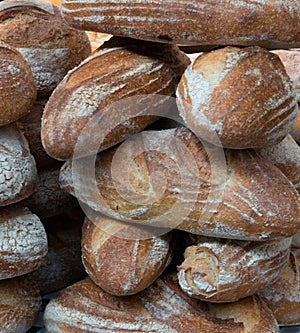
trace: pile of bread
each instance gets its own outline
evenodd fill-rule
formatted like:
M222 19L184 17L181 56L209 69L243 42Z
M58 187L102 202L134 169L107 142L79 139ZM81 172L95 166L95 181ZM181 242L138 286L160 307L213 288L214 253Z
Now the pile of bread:
M44 313L44 324L49 333L109 332L210 333L278 333L283 325L300 325L300 119L297 115L300 92L300 4L298 0L232 1L227 0L179 1L133 1L67 0L49 2L45 0L5 0L0 2L0 329L4 333L25 333L34 324L41 304L41 295L63 289L47 306Z

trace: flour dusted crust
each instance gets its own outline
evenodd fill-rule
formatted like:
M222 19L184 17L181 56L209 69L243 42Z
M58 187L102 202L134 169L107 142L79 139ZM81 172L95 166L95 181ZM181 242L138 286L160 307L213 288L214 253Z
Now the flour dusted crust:
M156 236L151 230L143 230L141 227L123 224L115 220L99 216L94 222L86 218L83 228L82 245L82 258L87 272L93 281L104 290L110 294L121 296L135 294L148 287L159 277L169 264L174 254L174 249L175 235L171 232ZM106 226L108 230L102 230Z
M40 305L41 305L41 297L37 285L31 277L26 276L10 279L0 281L0 292L1 296L0 303L0 323L1 331L7 333L24 333L28 331L34 323L37 318Z
M228 47L201 54L186 70L181 79L176 93L177 103L180 113L188 127L199 137L213 144L232 149L261 148L279 143L291 130L297 116L298 108L295 89L293 84L278 56L264 49L257 47L241 48Z
M12 206L5 208L1 208L0 213L0 280L6 279L22 275L36 270L45 258L47 253L47 238L45 230L42 223L38 217L25 208Z
M27 113L33 105L36 99L37 93L34 78L30 67L19 51L15 48L6 43L2 42L2 36L0 32L1 39L0 40L0 74L1 78L0 83L0 126L2 126L13 122Z
M266 242L246 242L212 238L204 238L198 237L196 244L187 247L184 253L184 261L178 268L178 277L181 288L190 296L199 299L217 303L226 302L233 302L254 294L261 289L275 282L286 267L289 255L291 242L291 238Z
M23 200L33 193L35 189L37 180L37 171L35 161L30 152L27 141L23 135L14 124L4 126L0 127L0 207L9 205Z
M241 0L237 1L227 0L193 0L185 1L163 0L152 1L142 0L101 1L85 0L61 0L62 14L69 24L80 29L96 31L139 39L190 45L257 45L270 48L277 48L300 47L299 23L300 17L300 3L296 0Z
M35 80L38 93L39 96L44 95L49 96L53 90L66 74L69 70L77 65L90 54L91 50L89 39L84 31L79 31L67 25L61 16L60 11L58 7L45 0L19 1L13 1L5 0L0 3L0 30L1 40L8 43L17 48L30 65Z

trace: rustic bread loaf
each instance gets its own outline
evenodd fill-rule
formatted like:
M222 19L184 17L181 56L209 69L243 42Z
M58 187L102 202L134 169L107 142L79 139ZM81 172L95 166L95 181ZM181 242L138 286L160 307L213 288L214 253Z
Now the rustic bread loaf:
M279 325L300 325L300 249L291 248L290 256L287 267L283 271L278 280L261 290L259 294L264 300L270 309L272 310Z
M81 142L82 149L75 155L83 156L89 155L118 143L155 121L160 113L167 113L170 95L174 94L179 80L179 73L183 72L189 62L188 58L174 46L163 46L159 44L147 43L123 39L111 39L77 67L68 73L52 94L46 106L42 119L42 125L41 134L43 146L49 155L59 160L66 160L72 158L77 142Z
M27 141L23 135L13 123L5 126L0 127L0 207L21 201L31 195L35 189L37 178L37 173L35 161L30 152Z
M1 208L0 213L0 280L6 279L26 274L37 269L45 258L47 253L47 238L45 230L39 218L27 209L20 207L9 206L9 207Z
M276 145L255 150L261 155L261 156L271 162L282 171L285 175L294 185L298 192L300 192L300 148L291 135L287 135L281 142Z
M70 25L80 29L103 32L140 39L180 44L239 45L259 45L271 48L277 48L300 47L299 23L300 19L300 3L296 0L280 0L275 2L271 0L261 1L255 1L247 0L242 2L223 0L192 0L186 1L162 0L151 2L145 0L117 1L94 1L84 0L80 1L74 0L61 0L62 15Z
M74 212L78 217L71 217L65 213L59 215L48 219L42 220L47 234L48 244L48 252L46 257L37 270L31 273L32 278L36 281L42 294L46 294L66 287L75 282L81 280L86 274L81 259L81 230L83 222L83 215L77 208Z
M228 47L202 54L187 68L181 79L176 93L178 106L180 113L188 127L199 137L214 144L228 148L240 149L249 148L259 148L279 143L291 130L296 118L298 110L295 88L282 63L277 55L259 47L240 48L232 47Z
M67 288L57 297L50 301L45 310L44 319L46 327L49 333L74 333L101 330L112 333L122 332L161 333L232 333L255 333L259 332L274 333L279 333L278 325L271 313L258 297L243 301L249 308L249 312L244 311L244 305L239 313L236 305L224 304L223 319L218 318L221 311L214 310L210 312L208 304L188 298L183 295L177 282L173 280L173 275L164 275L153 283L150 287L138 294L130 296L111 296L98 287L89 279L84 280Z
M201 143L195 135L185 127L159 131L144 131L132 137L121 145L107 150L98 154L96 161L89 158L65 162L61 170L60 177L61 187L76 197L83 203L94 210L116 219L151 226L175 228L198 234L210 236L251 240L262 240L293 236L299 229L299 195L295 188L279 169L252 150L226 150L210 145Z
M43 0L19 1L5 0L0 2L0 39L10 44L19 50L30 65L34 76L39 97L43 95L49 96L53 90L66 74L69 70L77 65L91 53L91 46L88 37L84 31L79 31L71 27L65 22L60 13L60 9L49 1Z
M82 260L87 272L92 280L105 291L112 295L121 296L136 294L150 285L159 277L171 261L173 255L174 249L175 236L173 232L157 236L153 230L132 225L128 225L105 217L99 216L94 222L86 218L83 226L82 245Z
M291 242L291 238L266 242L251 242L201 237L198 236L197 243L187 247L184 253L184 261L178 268L178 277L180 286L189 296L206 301L219 303L226 302L233 302L251 295L270 284L274 283L286 267L289 255Z
M24 333L28 331L37 318L39 308L41 304L41 298L39 290L36 284L29 275L16 278L10 279L0 281L0 292L1 296L0 307L0 322L1 332L6 333Z
M2 39L1 29L0 31L0 74L1 78L0 83L0 126L13 122L27 113L33 105L36 99L37 95L36 87L33 75L30 66L17 49L1 41Z

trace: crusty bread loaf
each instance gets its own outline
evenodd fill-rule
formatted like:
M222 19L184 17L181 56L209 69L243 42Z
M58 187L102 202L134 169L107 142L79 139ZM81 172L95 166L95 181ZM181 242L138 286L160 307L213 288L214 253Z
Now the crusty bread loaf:
M184 253L184 261L178 268L178 277L180 286L189 296L206 301L219 303L226 302L233 302L251 295L270 284L274 283L286 267L289 255L291 242L291 238L266 242L250 242L212 238L198 237L196 244L187 247Z
M46 257L37 270L31 273L32 278L36 281L42 294L47 294L66 287L73 283L80 280L86 275L81 259L81 230L84 216L77 208L74 212L77 216L76 218L72 218L68 215L64 213L48 219L44 219L43 222L47 235L48 243L48 252Z
M300 249L291 248L290 258L289 259L288 264L281 274L279 279L259 292L259 294L264 300L270 309L272 310L279 325L300 325Z
M61 0L62 14L69 24L81 29L96 31L146 40L150 40L180 44L249 45L260 45L271 48L277 48L300 47L299 23L300 19L300 3L296 0L284 0L274 1L270 0L254 2L250 0L241 1L215 0L206 1L202 0L177 1L171 0L160 0L150 2L146 0L116 1L95 1L83 0Z
M76 197L82 202L93 209L115 219L153 226L175 228L194 233L210 236L251 240L264 240L291 236L299 230L299 195L295 188L279 169L252 150L226 150L201 143L193 133L184 127L160 131L144 131L132 137L121 145L99 153L95 162L89 158L66 162L61 170L60 181L62 188Z
M0 306L0 329L2 333L24 333L28 331L37 318L40 305L41 305L41 298L39 290L36 284L29 275L16 278L10 279L0 281L0 293L1 297Z
M239 304L225 304L222 312L214 309L210 312L208 304L194 300L183 295L173 274L164 274L161 278L157 279L150 287L138 294L130 296L111 296L98 287L89 279L84 280L67 288L57 297L50 301L46 308L44 318L45 324L49 333L78 333L101 330L111 333L125 332L158 333L239 333L255 333L259 332L270 333L279 333L279 328L272 314L258 297L249 298L243 301L241 311L238 311ZM250 312L244 311L246 304Z
M0 206L5 206L23 200L33 193L35 189L37 180L37 173L35 161L30 152L27 141L23 135L13 123L5 126L0 127Z
M43 95L49 96L53 90L66 74L69 70L77 65L91 53L91 46L88 37L84 31L79 31L69 26L63 19L60 13L60 9L47 0L33 0L29 1L23 0L19 1L9 0L0 1L0 38L18 49L30 65L34 76L39 97Z
M1 208L0 213L0 280L19 276L34 271L42 262L45 258L47 253L47 238L45 230L39 218L27 209L20 207L9 206L11 207Z
M47 103L42 119L42 126L41 133L43 146L49 155L59 160L69 160L73 155L77 142L81 142L82 149L76 153L76 157L94 154L98 149L102 150L120 142L155 121L160 113L168 112L169 96L174 94L179 74L183 72L189 62L188 58L174 46L161 46L160 44L146 43L124 39L116 39L112 38L78 66L67 74L64 79L55 90ZM153 95L157 97L158 101L153 100ZM158 95L168 95L163 97Z
M0 83L0 126L13 122L27 113L33 105L37 96L35 81L30 66L17 49L1 41L2 37L0 32L0 57L1 61L0 66L0 74L1 78Z
M78 201L72 196L65 191L60 188L59 180L59 176L61 165L60 163L57 163L38 170L38 178L36 187L34 193L27 198L22 201L22 205L28 207L34 214L38 215L40 219L48 218L54 216L56 216L64 212L66 210L78 206Z
M157 235L150 229L145 229L141 227L122 223L99 215L96 220L92 221L86 218L83 228L82 243L82 259L87 272L93 281L105 291L116 296L122 296L135 294L146 288L156 280L162 273L171 261L174 250L175 235L172 231L162 235Z
M291 130L297 116L298 108L295 89L293 84L278 56L264 49L257 47L241 48L228 47L201 54L186 70L181 79L176 93L178 106L180 113L188 127L199 137L209 142L227 148L241 149L248 148L259 148L279 143Z
M271 162L283 172L288 179L292 182L296 189L300 192L300 148L291 135L287 135L281 142L276 145L255 150L260 154L260 155Z

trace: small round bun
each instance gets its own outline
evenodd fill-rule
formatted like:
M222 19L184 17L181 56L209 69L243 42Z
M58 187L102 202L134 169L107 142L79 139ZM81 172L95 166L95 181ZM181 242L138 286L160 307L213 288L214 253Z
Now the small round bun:
M290 131L294 123L298 110L295 87L278 56L260 47L250 47L242 49L235 47L228 47L202 54L186 69L177 88L177 104L181 115L190 129L199 137L213 144L227 148L239 149L264 147L279 143Z

